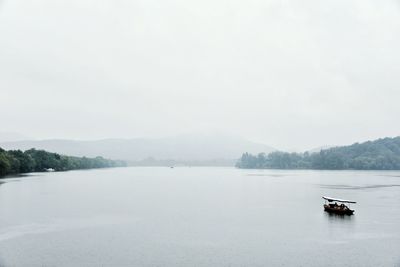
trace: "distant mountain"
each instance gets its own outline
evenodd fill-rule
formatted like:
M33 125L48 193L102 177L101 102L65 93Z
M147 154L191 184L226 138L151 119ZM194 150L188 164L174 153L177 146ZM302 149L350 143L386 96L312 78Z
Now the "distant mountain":
M334 147L313 153L299 153L273 152L267 155L265 154L254 155L247 153L243 154L236 166L240 168L261 168L284 169L322 169L341 170L346 169L369 170L400 170L400 136L393 138L386 138L360 143L356 143L348 146Z
M153 139L147 138L125 139L110 139L91 141L57 140L41 140L33 141L31 140L0 143L0 147L7 149L17 149L26 150L32 148L43 149L49 151L68 155L93 157L100 156L113 159L144 162L150 158L158 160L171 160L179 162L185 161L222 162L236 160L243 151L247 151L251 153L268 152L274 151L275 149L266 145L249 141L238 137L214 135L185 135L181 136Z

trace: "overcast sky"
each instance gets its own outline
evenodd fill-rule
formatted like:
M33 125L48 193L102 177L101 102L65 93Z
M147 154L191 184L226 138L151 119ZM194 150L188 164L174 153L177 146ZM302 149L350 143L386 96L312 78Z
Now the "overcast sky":
M306 149L323 145L344 144L400 134L400 1L352 0L301 1L267 0L138 0L3 0L0 4L0 131L11 131L38 138L94 139L116 137L156 137L190 133L207 133L220 132L241 136L282 149Z

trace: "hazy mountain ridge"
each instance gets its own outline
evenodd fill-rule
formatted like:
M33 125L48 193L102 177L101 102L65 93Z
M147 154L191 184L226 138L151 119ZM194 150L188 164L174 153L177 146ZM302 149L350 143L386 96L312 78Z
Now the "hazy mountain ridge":
M191 161L201 161L208 162L214 160L235 160L244 151L248 151L252 153L259 153L264 151L271 152L277 150L269 146L246 140L238 137L226 136L185 135L181 136L154 139L146 138L124 139L109 139L90 141L66 140L62 139L42 140L31 140L0 143L0 147L7 149L17 149L26 150L31 148L42 149L49 151L68 155L93 157L100 156L113 159L132 161L142 161L151 158L158 160Z

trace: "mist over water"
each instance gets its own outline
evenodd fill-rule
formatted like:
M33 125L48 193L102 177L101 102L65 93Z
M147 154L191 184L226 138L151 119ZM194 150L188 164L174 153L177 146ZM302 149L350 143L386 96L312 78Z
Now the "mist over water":
M198 267L297 266L317 267L322 266L400 266L400 171L321 171L272 169L299 169L400 170L399 104L400 94L400 0L301 0L138 0L0 0L0 267L38 266L194 266ZM322 196L356 200L355 216L335 216L324 212ZM65 172L61 171L126 165L131 166L152 166ZM241 169L192 166L235 166ZM14 177L4 176L18 173L26 174Z
M31 176L4 179L0 185L0 265L5 266L267 266L398 266L400 262L400 192L400 171L311 171L243 170L231 168L192 168L138 167L37 174ZM323 212L323 195L356 200L354 216L333 216Z

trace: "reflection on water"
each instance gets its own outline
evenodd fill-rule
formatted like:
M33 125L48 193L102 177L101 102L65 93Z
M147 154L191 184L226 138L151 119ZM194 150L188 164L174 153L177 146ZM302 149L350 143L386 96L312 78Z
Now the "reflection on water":
M285 177L290 175L282 174L247 174L247 176L257 176L272 177Z
M395 187L400 187L400 184L389 184L381 185L383 184L371 185L360 186L352 185L347 185L337 184L333 185L323 184L317 184L322 188L336 189L353 190L372 189L378 188Z
M11 179L0 179L0 186L5 184L8 183L15 182L19 182L19 179L15 178Z
M386 174L384 175L378 175L380 176L393 177L400 177L400 175L396 175Z
M324 214L325 215L324 217L328 219L329 222L351 222L355 220L355 218L354 220L355 215L346 215L331 213L325 211Z

